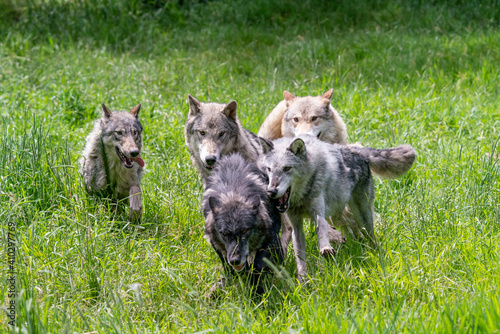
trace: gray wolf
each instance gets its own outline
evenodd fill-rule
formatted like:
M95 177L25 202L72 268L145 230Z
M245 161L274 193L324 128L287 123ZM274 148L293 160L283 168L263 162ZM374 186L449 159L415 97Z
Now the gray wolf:
M281 224L280 214L275 203L269 198L267 190L267 180L264 174L258 169L257 165L246 160L239 154L230 154L222 157L207 180L202 202L203 213L205 218L205 232L204 236L211 244L222 262L226 275L231 275L244 270L252 275L252 283L256 284L260 275L266 268L265 257L275 264L281 264L283 260L283 255L279 235ZM220 281L211 289L214 290L224 283Z
M237 117L237 104L234 100L226 104L214 103L202 103L192 96L188 94L189 106L189 111L187 120L185 126L185 141L193 164L200 174L205 187L206 182L217 162L224 156L238 152L246 161L255 162L262 152L258 137L253 133L243 127ZM291 237L292 227L284 217L282 235L283 251L286 255L288 245Z
M185 141L189 151L193 164L200 174L204 185L216 163L222 156L237 152L246 160L255 162L260 153L260 145L257 136L250 131L243 128L237 117L237 105L236 101L232 101L226 104L214 103L202 103L192 96L188 94L189 104L189 112L185 127Z
M271 197L278 201L278 211L287 213L293 227L293 242L299 280L303 281L306 276L305 257L305 236L303 230L303 218L308 217L314 220L320 253L324 256L330 256L336 254L329 241L327 217L339 217L348 203L355 221L334 219L335 223L343 222L355 236L366 236L375 244L373 217L374 186L370 168L387 177L398 177L407 172L415 160L416 152L409 144L387 149L379 149L328 144L310 135L301 135L295 138L284 137L273 142L261 139L263 154L259 162L260 168L267 171L269 180L268 191Z
M331 89L320 96L311 96L301 97L295 96L287 91L283 93L284 99L270 113L261 126L258 132L258 136L270 140L277 139L283 137L294 137L300 134L309 134L315 136L321 140L332 144L336 143L341 144L347 144L347 134L346 127L338 112L331 105L331 98L333 93L333 89Z
M134 221L142 218L142 209L140 180L143 172L144 162L140 156L142 149L142 134L143 128L138 118L141 105L139 104L129 111L112 112L102 103L102 117L96 121L92 132L87 136L85 148L80 159L81 171L86 189L91 194L96 194L117 200L121 200L128 197L131 217Z

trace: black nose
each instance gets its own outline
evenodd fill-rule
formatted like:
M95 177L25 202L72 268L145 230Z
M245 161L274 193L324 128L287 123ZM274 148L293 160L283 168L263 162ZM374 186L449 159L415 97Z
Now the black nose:
M240 265L241 259L241 257L239 256L232 256L232 257L228 259L229 263L232 265Z
M139 154L140 153L139 150L134 150L130 152L130 156L133 157L137 157Z
M216 157L212 155L211 156L207 156L205 159L205 160L207 164L207 165L212 166L214 165L216 161Z
M278 192L277 188L273 188L275 189L268 189L268 193L271 198L275 198Z

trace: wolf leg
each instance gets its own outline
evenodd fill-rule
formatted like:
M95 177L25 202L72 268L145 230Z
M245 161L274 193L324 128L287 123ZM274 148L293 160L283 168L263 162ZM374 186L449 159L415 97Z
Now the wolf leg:
M306 262L306 240L305 235L303 229L303 222L302 217L298 216L289 216L290 221L293 227L293 231L292 236L296 263L297 267L298 279L300 283L304 283L305 279L307 275Z
M283 257L286 258L287 254L288 245L292 236L292 234L293 228L287 215L282 213L281 218L282 222L281 241L281 245L283 252Z
M371 178L367 185L361 189L356 189L353 191L349 205L352 211L353 215L361 234L363 234L375 245L377 244L374 232L373 217L373 206L374 196L373 181Z
M130 216L133 221L142 219L142 207L141 190L139 185L136 185L131 187L129 193L130 212Z
M329 232L330 227L331 227L325 218L325 206L324 201L322 196L318 196L312 204L310 215L314 218L315 224L316 232L318 240L318 245L320 252L322 256L331 256L335 255L335 251L330 243ZM336 230L337 233L341 236L340 232Z

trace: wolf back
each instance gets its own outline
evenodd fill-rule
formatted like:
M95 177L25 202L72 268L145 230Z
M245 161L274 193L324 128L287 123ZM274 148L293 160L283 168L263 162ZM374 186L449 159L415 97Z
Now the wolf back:
M248 162L240 154L234 154L220 158L220 162L216 165L213 172L208 179L202 202L203 213L205 217L205 236L217 253L227 274L233 274L237 271L245 270L252 273L255 279L267 267L264 258L268 258L275 264L281 264L283 260L283 254L279 234L281 223L280 213L268 195L267 190L267 179L254 163Z

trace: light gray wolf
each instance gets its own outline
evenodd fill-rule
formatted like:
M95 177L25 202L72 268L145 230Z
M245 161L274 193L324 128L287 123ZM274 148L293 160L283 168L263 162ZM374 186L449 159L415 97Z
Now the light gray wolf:
M240 153L223 156L215 166L212 174L208 177L202 203L203 212L205 219L205 232L204 236L214 248L222 262L226 275L231 275L237 272L244 271L251 274L251 280L254 285L258 282L260 275L266 268L264 257L276 264L282 264L283 256L279 235L281 220L277 205L269 196L267 190L267 178L259 169L256 164L244 159ZM213 291L224 284L222 279L211 289Z
M283 93L284 99L271 112L267 117L261 126L258 132L258 136L270 140L277 139L283 137L294 137L300 134L309 134L315 136L321 140L332 144L336 143L341 144L347 144L347 134L346 127L338 112L331 105L331 98L333 93L333 89L331 89L320 96L311 96L301 97L295 96L287 91Z
M261 139L263 154L259 162L260 168L267 171L269 180L268 191L278 202L278 211L287 213L293 227L292 237L299 280L303 281L306 276L305 255L306 248L303 227L303 218L309 217L314 220L320 253L326 257L336 254L329 241L327 217L339 217L348 203L355 220L333 219L334 223L344 222L348 230L356 236L366 236L375 244L373 217L374 186L370 168L387 177L399 177L408 171L415 160L416 152L410 145L401 145L395 148L379 149L328 144L310 135L301 135L295 138L285 137L272 142Z
M204 185L216 163L222 156L237 152L246 160L255 162L261 151L258 137L250 131L243 128L237 117L237 104L234 100L226 104L214 103L202 103L192 96L188 94L189 104L189 111L187 120L185 126L185 141L189 151L193 164L200 174Z
M140 156L142 149L142 134L143 128L138 118L141 105L139 104L129 111L120 111L112 112L102 103L102 117L96 121L92 132L87 136L85 148L80 159L81 171L87 191L91 194L95 194L111 198L115 200L121 200L128 197L130 209L130 216L134 221L142 218L142 207L140 182L144 166L144 162Z

